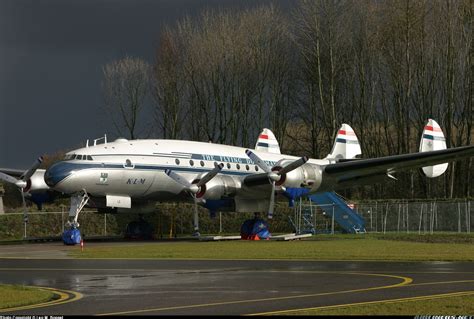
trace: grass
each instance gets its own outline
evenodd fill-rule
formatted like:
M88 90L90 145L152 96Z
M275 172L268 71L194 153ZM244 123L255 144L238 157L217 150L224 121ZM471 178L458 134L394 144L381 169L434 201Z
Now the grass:
M317 235L308 240L283 242L269 241L241 241L219 242L157 242L144 245L140 243L133 245L128 245L100 246L86 247L83 252L76 250L70 252L71 256L79 258L135 258L168 259L297 259L320 260L369 260L392 261L474 261L474 245L470 242L458 242L453 240L451 235L445 237L445 242L424 242L420 235L415 234L401 237L375 234L373 235Z
M32 287L28 287L17 285L0 285L0 309L9 308L41 303L52 300L54 296L52 292Z
M360 305L344 306L328 309L310 309L292 312L281 313L291 315L407 315L411 316L416 315L470 315L474 314L474 295L466 296L444 296L441 298L416 301L386 302Z

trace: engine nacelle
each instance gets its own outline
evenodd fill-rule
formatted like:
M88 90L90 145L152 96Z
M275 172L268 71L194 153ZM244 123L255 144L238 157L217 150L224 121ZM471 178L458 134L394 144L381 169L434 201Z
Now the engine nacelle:
M48 190L50 190L50 188L45 182L44 178L45 170L41 169L42 170L38 169L30 178L26 183L26 187L22 190L26 193L27 192L31 193L40 192L44 192Z
M314 164L307 163L283 175L280 180L277 184L282 185L286 187L297 188L305 187L310 188L312 192L316 191L320 186L322 182L322 175L321 166ZM284 167L295 160L282 160L276 163L275 167Z
M230 176L224 175L220 175L215 177L205 184L201 189L196 195L198 198L202 198L206 199L215 200L221 199L222 197L235 195L237 191L240 187L240 182L236 180Z

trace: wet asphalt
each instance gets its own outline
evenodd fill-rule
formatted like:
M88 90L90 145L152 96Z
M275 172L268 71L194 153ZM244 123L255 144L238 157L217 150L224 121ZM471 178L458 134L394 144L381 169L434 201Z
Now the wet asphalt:
M291 314L291 310L319 307L342 306L352 304L408 298L465 292L474 292L474 262L379 262L357 261L245 260L114 260L96 259L84 260L67 258L67 251L74 248L63 246L58 243L0 246L0 283L47 287L75 292L69 296L77 298L70 302L50 306L12 311L0 311L0 315L32 314L57 315L235 315L277 313L283 312Z

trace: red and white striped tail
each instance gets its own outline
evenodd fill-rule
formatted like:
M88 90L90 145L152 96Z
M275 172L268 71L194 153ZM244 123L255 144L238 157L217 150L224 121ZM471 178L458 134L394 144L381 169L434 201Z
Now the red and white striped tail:
M353 129L347 124L342 124L339 130L337 135L331 152L325 159L352 159L361 154L361 148L359 142L355 133Z
M271 130L266 128L265 127L259 135L255 148L255 150L260 151L265 151L271 153L277 154L281 154L279 144L275 136Z
M434 119L429 119L423 130L419 151L422 152L441 150L446 149L446 140L442 130L438 123ZM448 163L445 163L432 166L428 166L421 168L426 176L431 178L440 176L445 172L448 166Z

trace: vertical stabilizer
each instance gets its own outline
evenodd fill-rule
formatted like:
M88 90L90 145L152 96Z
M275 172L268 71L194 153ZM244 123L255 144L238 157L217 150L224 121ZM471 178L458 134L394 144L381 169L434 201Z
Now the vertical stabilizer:
M279 144L275 136L271 130L266 128L265 127L259 135L255 148L255 150L260 151L265 151L271 153L277 154L281 154Z
M441 150L446 149L446 140L444 136L443 132L441 128L435 120L429 119L423 130L419 151L422 152ZM448 163L445 163L432 166L427 166L422 168L423 172L427 177L432 178L437 177L443 174L446 170L448 166Z
M361 154L361 148L359 142L355 133L353 129L347 124L342 124L340 130L339 128L331 153L325 159L352 159Z

